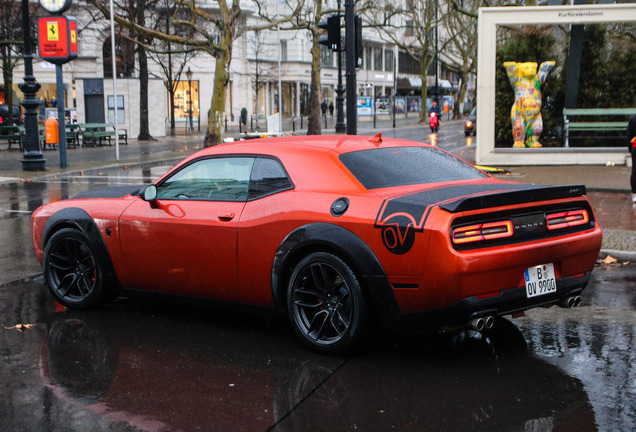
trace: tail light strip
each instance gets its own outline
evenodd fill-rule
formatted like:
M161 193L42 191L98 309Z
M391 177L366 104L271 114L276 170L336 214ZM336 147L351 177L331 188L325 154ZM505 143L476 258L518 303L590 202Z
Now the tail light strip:
M560 229L587 224L589 221L589 213L585 210L577 210L573 211L563 212L546 215L546 221L548 230Z
M497 239L513 236L513 226L511 221L501 221L499 222L495 222L480 224L457 228L453 230L452 239L455 244L462 244L472 242Z

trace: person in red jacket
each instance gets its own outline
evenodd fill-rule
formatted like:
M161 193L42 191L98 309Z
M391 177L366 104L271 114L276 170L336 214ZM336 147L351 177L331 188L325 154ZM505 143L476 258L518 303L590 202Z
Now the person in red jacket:
M630 119L628 124L627 131L628 149L631 153L632 157L632 171L630 180L631 184L632 198L632 202L636 204L636 167L633 165L636 161L636 113Z

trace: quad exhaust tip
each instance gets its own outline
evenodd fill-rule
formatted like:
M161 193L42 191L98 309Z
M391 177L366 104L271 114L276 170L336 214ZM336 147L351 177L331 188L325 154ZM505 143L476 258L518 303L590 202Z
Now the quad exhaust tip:
M581 301L581 297L578 295L574 296L569 296L565 298L560 301L559 306L560 306L564 308L572 308L577 307L580 305Z

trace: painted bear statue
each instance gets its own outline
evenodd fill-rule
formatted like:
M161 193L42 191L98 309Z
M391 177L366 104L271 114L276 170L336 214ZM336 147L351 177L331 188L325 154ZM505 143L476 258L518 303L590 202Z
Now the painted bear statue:
M540 66L537 74L537 62L505 62L504 66L512 86L515 91L515 101L511 110L511 118L514 141L513 147L518 148L529 147L533 148L540 147L539 137L543 129L543 125L541 113L541 86L545 81L549 72L555 65L555 61L544 61Z

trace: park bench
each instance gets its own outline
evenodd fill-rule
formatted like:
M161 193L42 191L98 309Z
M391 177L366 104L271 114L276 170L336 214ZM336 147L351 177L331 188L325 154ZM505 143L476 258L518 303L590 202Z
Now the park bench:
M111 137L115 137L115 131L114 124L110 123L86 123L80 125L82 141L83 141L83 146L92 146L94 147L98 145L112 145ZM118 133L119 139L123 139L126 145L127 143L127 129L118 129Z
M0 142L4 141L8 142L8 146L7 150L11 150L12 145L17 145L20 150L23 148L23 140L25 131L24 126L10 125L5 126L0 126Z
M570 132L617 132L626 130L629 116L636 114L636 108L567 108L563 109L564 125L565 147L569 147ZM620 121L579 121L583 117L608 117L615 116L624 119ZM570 120L570 117L577 117L576 121Z

